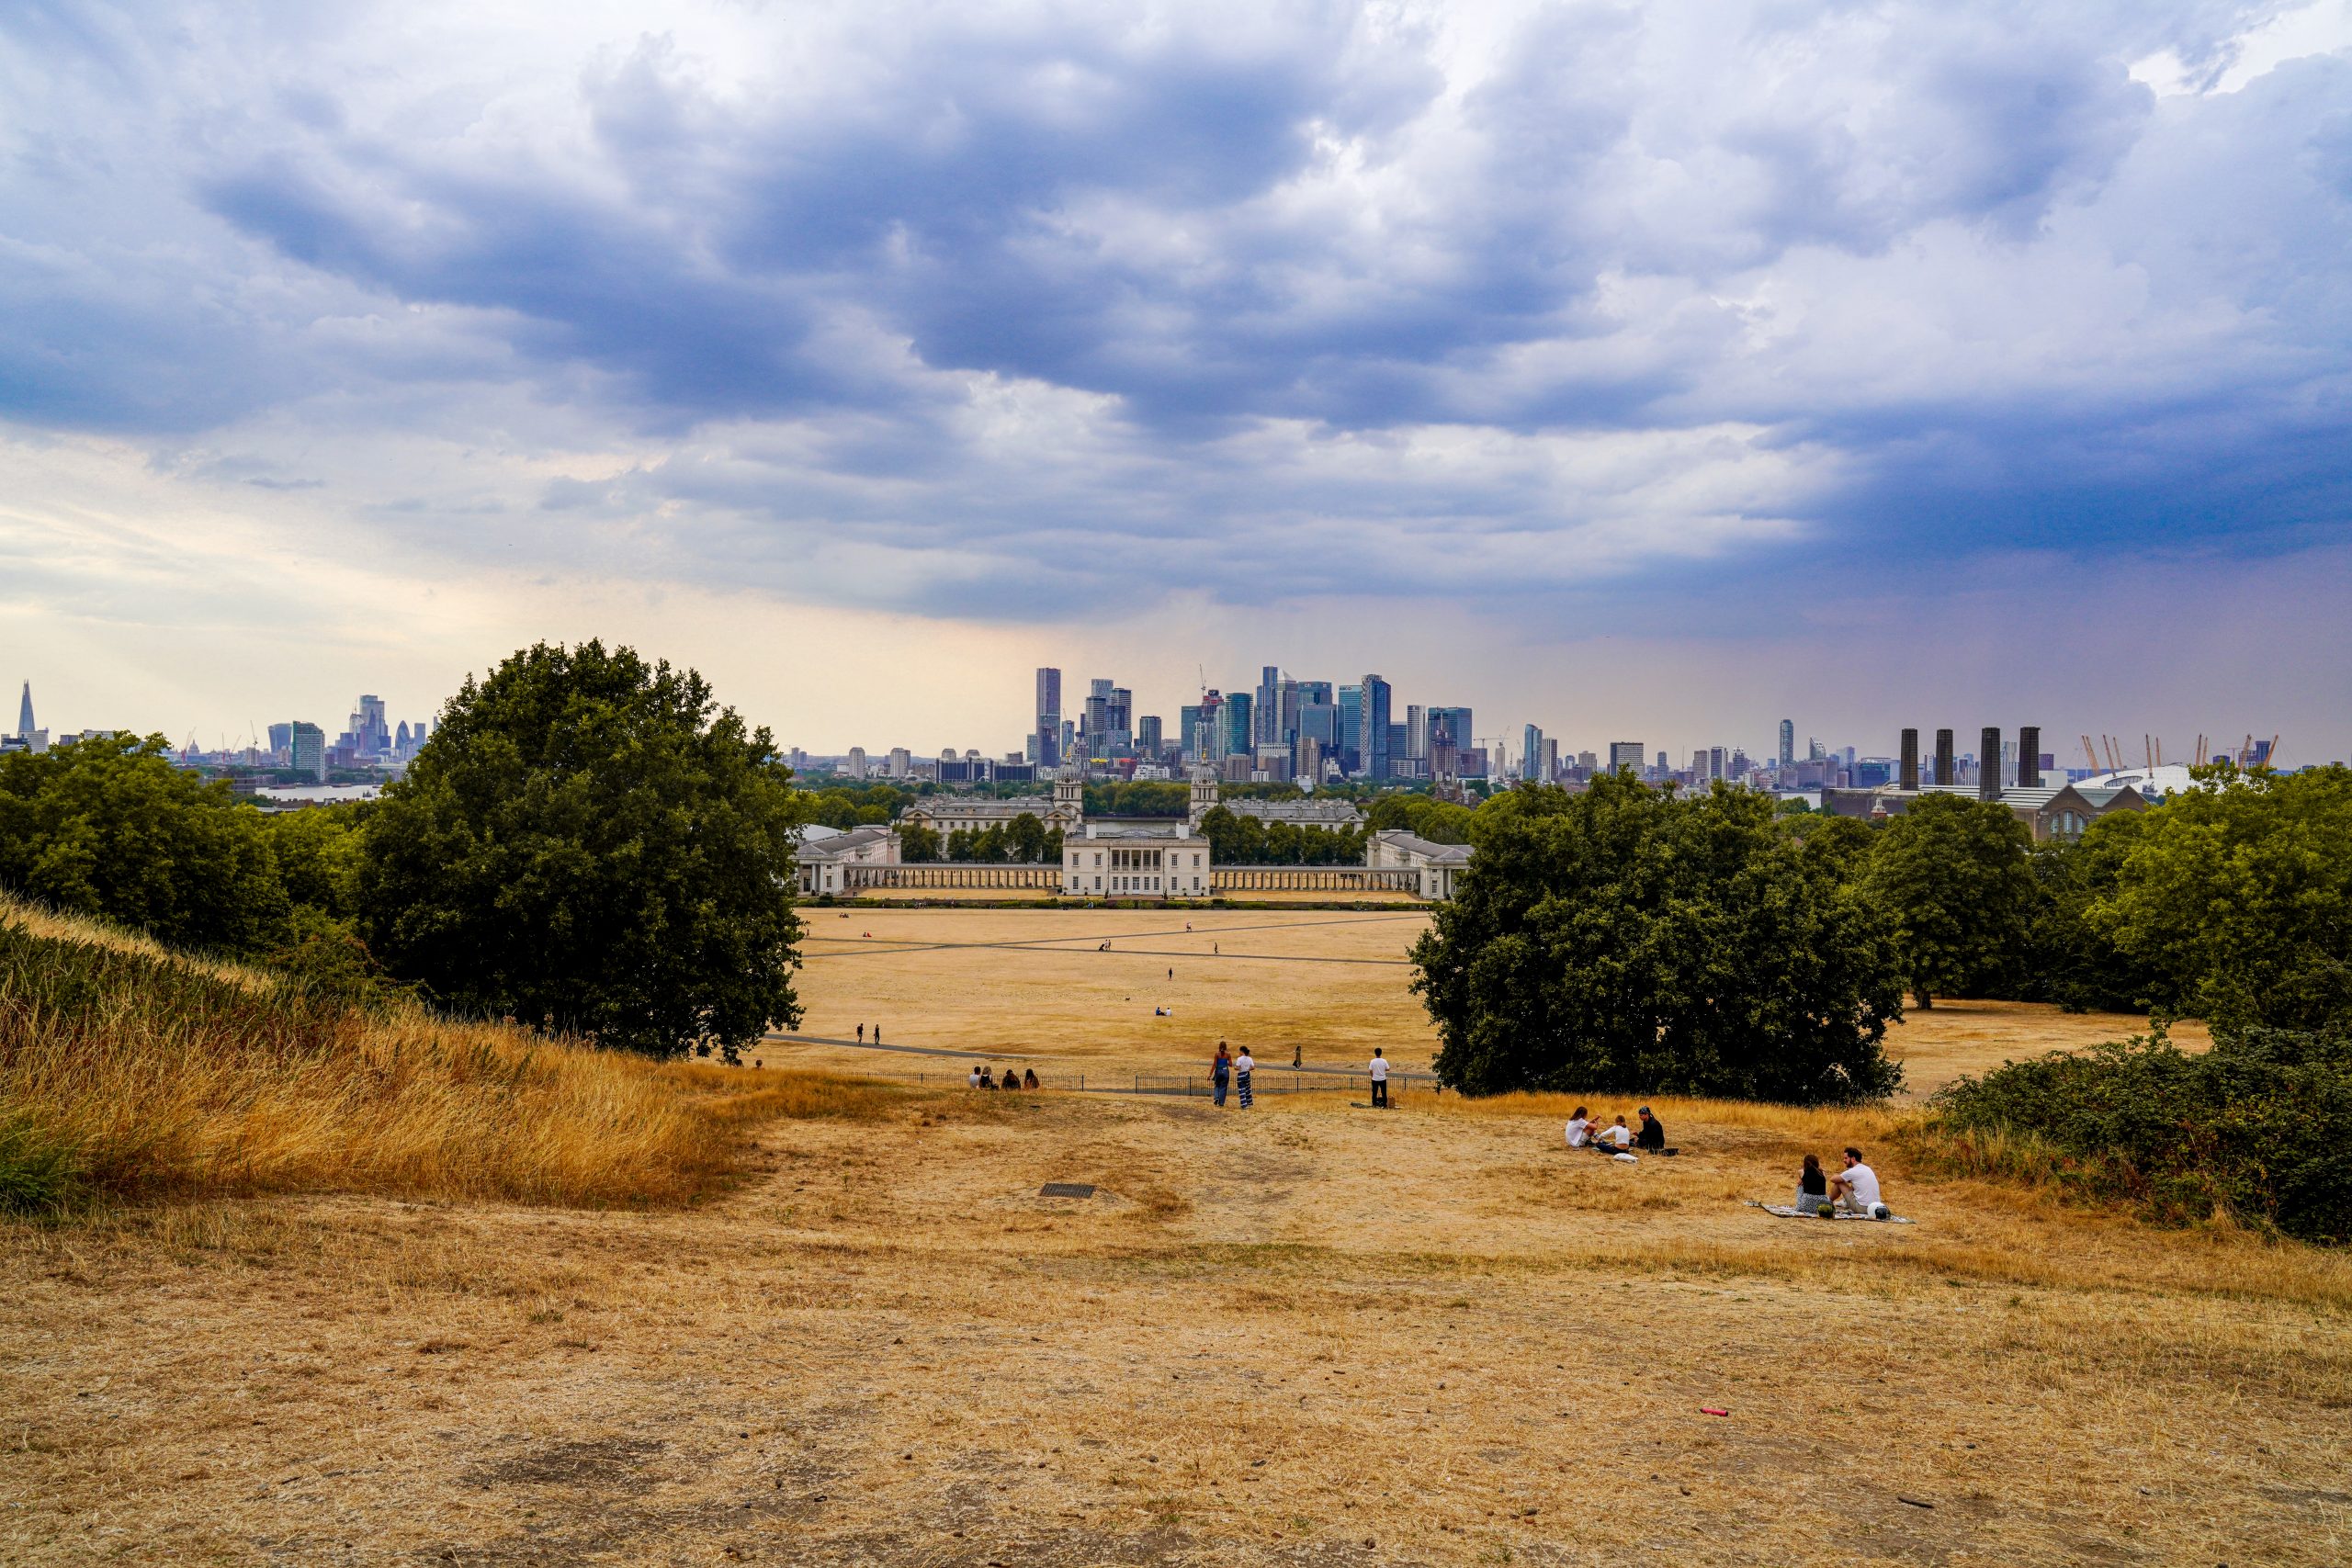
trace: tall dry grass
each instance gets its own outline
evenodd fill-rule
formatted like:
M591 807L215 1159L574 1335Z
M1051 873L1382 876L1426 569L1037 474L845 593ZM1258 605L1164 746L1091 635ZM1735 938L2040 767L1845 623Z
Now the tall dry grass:
M14 1207L43 1208L78 1191L132 1197L339 1188L443 1198L496 1197L550 1203L675 1202L697 1195L737 1167L750 1125L781 1116L873 1115L905 1091L813 1075L768 1075L650 1061L497 1025L448 1021L402 999L365 1004L306 990L265 972L185 958L100 925L0 902L0 1162L18 1172Z

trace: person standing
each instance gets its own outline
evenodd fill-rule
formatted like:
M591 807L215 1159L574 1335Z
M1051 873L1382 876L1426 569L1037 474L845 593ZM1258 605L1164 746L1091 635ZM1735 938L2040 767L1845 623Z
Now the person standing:
M1212 1066L1213 1098L1216 1106L1221 1108L1226 1102L1233 1063L1225 1042L1220 1040Z
M1387 1108L1389 1104L1387 1084L1389 1066L1380 1048L1376 1047L1369 1066L1371 1083L1372 1103L1374 1108Z
M861 1021L856 1027L856 1036L858 1043L862 1045L865 1042L865 1025Z
M1239 1109L1250 1109L1253 1105L1252 1075L1254 1071L1254 1060L1246 1045L1233 1063Z

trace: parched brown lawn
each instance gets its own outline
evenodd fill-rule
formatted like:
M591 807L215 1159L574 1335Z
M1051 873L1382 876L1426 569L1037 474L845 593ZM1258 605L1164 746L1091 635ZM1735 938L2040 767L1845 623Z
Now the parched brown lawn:
M1199 911L907 908L808 909L802 1036L851 1039L861 1022L893 1044L950 1049L994 1062L1012 1055L1095 1075L1201 1069L1221 1039L1250 1046L1262 1062L1362 1066L1376 1044L1396 1063L1425 1068L1438 1041L1410 983L1409 950L1429 924L1419 911L1330 909ZM2043 1004L1945 1002L1907 1016L1891 1033L1889 1050L1905 1063L1911 1094L1926 1094L1959 1075L1998 1066L2004 1059L2122 1038L2146 1028L2145 1018L2116 1014L2069 1015ZM766 1059L854 1069L922 1070L922 1061L842 1051L776 1041ZM2184 1046L2207 1043L2199 1024L2175 1029ZM958 1073L963 1063L941 1063L931 1070Z
M763 1134L763 1169L713 1207L668 1214L430 1206L351 1197L155 1209L91 1226L0 1232L0 1386L6 1387L0 1561L17 1562L1304 1563L1618 1562L1637 1537L1656 1558L1698 1563L2333 1563L2352 1551L2352 1267L2307 1248L2153 1230L1986 1188L1893 1184L1914 1227L1773 1221L1741 1201L1782 1193L1796 1154L1857 1125L1832 1115L1669 1107L1685 1156L1627 1167L1560 1149L1553 1109L1410 1099L1385 1115L1322 1096L1218 1113L1195 1101L952 1092L899 1100L863 1122L784 1122ZM1099 1184L1091 1201L1042 1199L1046 1179Z
M1773 1220L1745 1203L1787 1193L1800 1153L1880 1140L1890 1114L1659 1101L1682 1156L1623 1166L1560 1147L1558 1103L1405 1097L1393 1113L1355 1109L1347 1094L1265 1099L1250 1113L1154 1098L840 1090L815 1084L760 1133L752 1170L700 1208L605 1212L333 1195L153 1206L52 1228L0 1224L0 1562L286 1563L2341 1563L2352 1544L2352 1260L2223 1232L2163 1232L2004 1188L1914 1181L1883 1164L1907 1227ZM905 1044L989 1037L1110 1072L1191 1062L1216 1034L1353 1063L1376 1041L1418 1066L1430 1042L1396 963L1420 924L1349 913L858 910L811 942L808 1034L846 1034L862 1013ZM2137 1025L1993 1005L1938 1007L1897 1036L1917 1083ZM1177 1021L1158 1036L1133 1028L1144 965L1177 969ZM898 1068L922 1060L771 1043L764 1080L786 1056ZM1046 1180L1096 1184L1093 1199L1044 1199Z

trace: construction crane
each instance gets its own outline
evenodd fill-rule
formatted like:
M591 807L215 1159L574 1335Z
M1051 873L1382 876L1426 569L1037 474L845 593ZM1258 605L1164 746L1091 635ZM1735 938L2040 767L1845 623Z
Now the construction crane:
M2080 737L2086 750L2091 771L2096 773L2101 771L2098 758L2089 735L2086 733Z

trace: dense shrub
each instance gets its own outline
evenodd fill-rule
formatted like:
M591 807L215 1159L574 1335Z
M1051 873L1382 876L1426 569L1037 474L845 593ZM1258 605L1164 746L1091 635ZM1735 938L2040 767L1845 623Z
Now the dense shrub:
M2222 1213L2240 1223L2310 1241L2343 1245L2352 1235L2352 1037L2251 1029L2221 1037L2208 1054L2180 1052L2161 1032L2078 1055L2059 1054L2007 1066L1980 1078L1963 1079L1938 1094L1916 1139L1920 1155L1949 1168L2061 1185L2087 1197L2130 1201L2162 1223L2194 1223Z

